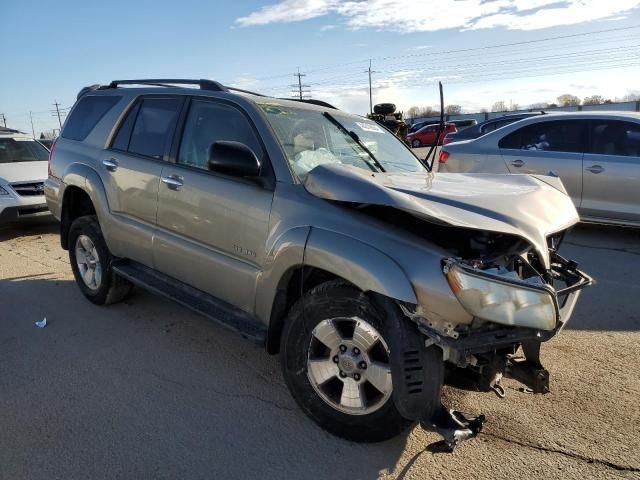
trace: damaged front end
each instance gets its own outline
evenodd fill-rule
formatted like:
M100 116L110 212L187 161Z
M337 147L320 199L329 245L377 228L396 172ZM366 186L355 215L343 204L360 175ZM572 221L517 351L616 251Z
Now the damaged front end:
M442 271L451 290L462 306L473 318L472 322L456 325L447 321L431 319L422 306L400 305L401 310L418 328L423 337L424 348L435 346L441 349L445 367L444 382L458 388L495 393L504 399L505 391L501 384L501 378L511 378L523 384L523 392L542 394L549 392L549 374L540 361L540 345L562 330L572 313L582 289L594 281L577 268L577 264L560 256L556 251L562 236L554 236L549 239L549 269L544 270L537 253L532 249L517 254L480 257L470 260L457 257L449 257L442 260ZM481 430L484 416L472 417L441 406L422 417L422 425L441 434L444 439L441 446L450 451L463 440L475 436Z

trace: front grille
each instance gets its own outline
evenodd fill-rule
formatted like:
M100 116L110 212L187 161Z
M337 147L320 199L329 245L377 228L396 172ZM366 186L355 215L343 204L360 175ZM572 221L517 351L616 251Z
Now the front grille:
M31 182L28 183L11 184L11 187L21 196L35 196L44 195L44 182Z

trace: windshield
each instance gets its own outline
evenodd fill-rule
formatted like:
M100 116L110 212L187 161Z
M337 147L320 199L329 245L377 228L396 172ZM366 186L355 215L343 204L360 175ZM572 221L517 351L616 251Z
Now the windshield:
M290 165L295 174L302 179L316 166L328 163L350 165L369 171L402 172L425 172L426 168L420 162L396 137L373 121L363 118L344 115L332 110L325 112L265 103L260 105L283 147Z
M48 161L48 150L39 143L31 139L11 138L0 138L0 163L26 162L31 161Z

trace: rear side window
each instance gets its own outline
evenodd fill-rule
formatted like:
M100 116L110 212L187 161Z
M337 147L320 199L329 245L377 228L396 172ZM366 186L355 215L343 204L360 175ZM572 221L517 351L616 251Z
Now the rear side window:
M130 138L128 148L129 152L157 159L162 159L167 148L176 123L178 112L181 102L178 98L145 98L141 103Z
M640 157L640 125L629 122L602 120L597 120L592 123L591 130L591 144L590 153L606 155L623 156Z
M27 139L0 138L0 164L5 163L39 161L48 161L48 150L39 143L33 140Z
M550 121L548 122L541 122L526 126L515 131L500 140L499 147L505 149L512 149L538 151L571 152L580 153L584 151L583 144L583 122L575 121Z
M84 140L100 120L122 97L118 96L84 96L75 106L61 133L62 138L80 141Z

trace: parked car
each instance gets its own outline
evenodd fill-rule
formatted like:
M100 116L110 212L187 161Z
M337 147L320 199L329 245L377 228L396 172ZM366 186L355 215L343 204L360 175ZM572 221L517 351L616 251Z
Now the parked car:
M30 136L13 129L3 128L0 132L0 224L9 223L49 215L44 192L44 181L47 177L47 170L48 150Z
M434 145L438 136L439 124L431 124L423 127L419 130L408 135L406 140L408 144L415 148L427 145L427 146ZM438 145L442 145L445 135L458 131L453 123L447 123L443 132L441 132L438 141Z
M445 146L440 155L439 171L452 172L519 173L551 175L559 176L578 210L583 221L591 222L640 226L640 190L637 185L640 174L640 115L636 113L618 112L575 112L577 113L550 114L525 119L474 140L454 143Z
M50 150L51 149L54 142L54 140L50 139L39 139L38 142L40 143L48 149Z
M477 123L469 128L468 128L447 134L443 142L445 145L454 142L477 138L490 132L517 121L539 115L544 114L544 112L536 112L534 113L522 113L507 115L501 117L493 118L481 123Z
M477 120L473 119L465 119L463 120L450 120L446 123L454 124L459 131L464 130L478 124ZM434 124L438 124L438 120L433 118L425 121L419 122L414 124L409 127L409 133L413 133L419 130L425 126Z
M272 354L280 353L284 378L300 409L327 431L350 440L369 442L393 437L417 420L442 434L448 447L478 432L483 421L444 408L440 397L445 371L466 371L472 389L499 390L502 375L521 379L537 393L548 392L548 375L538 356L540 343L553 337L567 323L580 292L592 280L556 253L564 231L579 220L575 208L557 180L531 176L435 175L396 137L370 119L341 112L324 102L283 100L239 91L210 80L152 80L117 81L81 90L52 152L45 196L52 211L61 221L61 245L69 251L70 265L81 293L99 306L125 299L134 284L168 297L260 343ZM527 361L514 356L524 341Z

